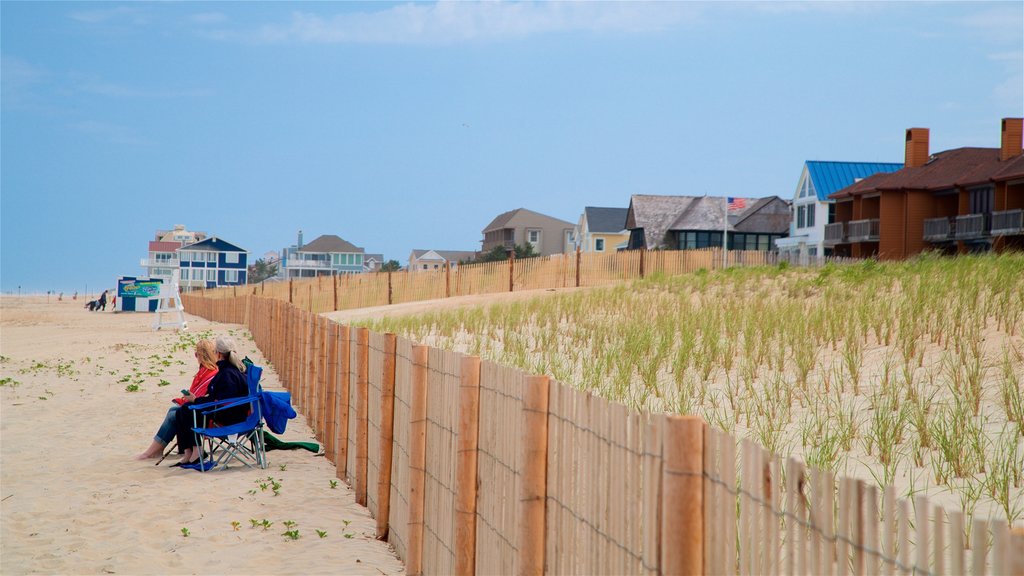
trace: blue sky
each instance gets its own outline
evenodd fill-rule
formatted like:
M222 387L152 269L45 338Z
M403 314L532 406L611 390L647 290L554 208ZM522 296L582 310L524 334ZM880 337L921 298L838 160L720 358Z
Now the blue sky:
M61 3L4 1L0 10L2 113L0 120L0 288L4 292L91 289L137 273L153 232L179 224L216 235L249 250L252 258L293 243L300 228L308 241L327 233L405 263L411 248L478 249L482 230L498 212L524 207L575 222L585 206L628 206L631 194L792 195L804 160L903 161L904 128L929 127L932 151L967 146L999 146L999 118L1024 115L1024 4L1019 2L765 3Z

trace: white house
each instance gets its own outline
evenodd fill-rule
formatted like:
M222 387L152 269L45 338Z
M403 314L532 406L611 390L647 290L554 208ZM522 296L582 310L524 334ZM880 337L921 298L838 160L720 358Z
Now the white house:
M900 163L813 161L805 161L792 202L792 217L789 236L774 241L781 255L803 262L808 258L830 255L831 249L824 246L824 226L834 220L835 201L827 199L829 195L873 174L894 172L904 166Z

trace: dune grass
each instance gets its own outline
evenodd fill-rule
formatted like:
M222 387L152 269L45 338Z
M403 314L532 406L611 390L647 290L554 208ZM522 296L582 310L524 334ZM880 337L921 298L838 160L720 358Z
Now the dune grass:
M853 265L806 269L782 267L740 268L670 277L655 276L625 284L533 300L371 321L362 325L538 373L641 410L697 414L716 427L756 441L777 454L799 456L813 466L837 472L868 474L881 484L909 485L908 492L946 493L970 514L982 500L990 516L1003 516L1012 523L1024 518L1024 395L1021 391L1024 357L1024 254L945 257L926 255L901 263L864 262Z

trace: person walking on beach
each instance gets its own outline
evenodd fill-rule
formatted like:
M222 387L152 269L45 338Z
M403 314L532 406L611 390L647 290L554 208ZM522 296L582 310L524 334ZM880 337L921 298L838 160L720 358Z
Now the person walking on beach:
M218 371L209 384L206 395L197 398L191 394L185 397L192 403L201 404L246 396L248 392L248 384L244 375L245 367L237 352L234 339L229 336L219 336L215 345ZM183 409L176 412L176 430L178 446L183 450L183 458L177 465L197 463L201 452L195 442L195 437L192 430L194 414L193 410ZM250 407L247 403L234 407L223 409L216 413L216 424L223 426L239 423L246 419Z
M107 290L104 290L99 299L98 304L98 308L105 311L107 300Z
M207 339L202 339L196 344L195 355L199 368L188 391L189 395L172 399L174 405L169 408L163 422L159 428L150 445L144 452L135 457L140 460L159 457L165 448L176 435L176 416L181 407L190 402L190 398L205 396L210 382L217 373L218 369L216 363L217 359L214 342Z

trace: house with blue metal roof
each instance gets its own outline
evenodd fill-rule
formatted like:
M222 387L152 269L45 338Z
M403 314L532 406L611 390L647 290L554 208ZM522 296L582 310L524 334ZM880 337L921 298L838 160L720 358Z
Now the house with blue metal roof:
M825 225L834 221L835 202L829 199L830 195L858 181L878 173L892 173L904 167L903 163L812 161L806 161L797 185L792 202L792 217L789 236L775 241L779 252L801 262L805 262L807 258L829 255L830 249L824 245L824 233Z

